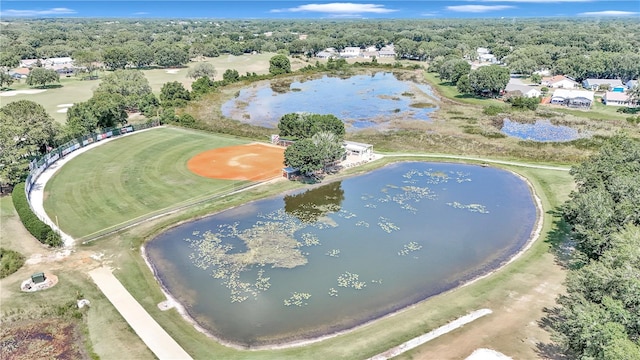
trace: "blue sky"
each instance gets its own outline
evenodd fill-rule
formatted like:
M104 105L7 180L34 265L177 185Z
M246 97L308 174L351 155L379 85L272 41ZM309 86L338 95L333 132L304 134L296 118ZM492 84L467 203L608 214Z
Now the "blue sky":
M36 1L18 0L10 1L0 0L0 15L2 19L13 17L31 18L36 17L71 17L90 18L94 17L123 18L160 18L265 19L386 19L410 18L414 19L447 18L496 18L535 17L582 17L587 18L640 17L640 0L508 0L398 1L394 0L380 1L353 0L344 2L315 0L303 1L238 0L234 1L210 0L182 1L127 1L123 0L101 1L84 0L80 1Z

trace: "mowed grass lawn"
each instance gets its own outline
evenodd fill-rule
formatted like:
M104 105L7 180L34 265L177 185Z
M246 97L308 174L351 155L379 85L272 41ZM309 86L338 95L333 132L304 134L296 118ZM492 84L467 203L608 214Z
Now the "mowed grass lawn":
M247 143L234 138L175 128L159 128L116 139L77 156L61 168L46 185L44 205L45 210L51 219L58 222L61 229L76 238L84 237L162 210L172 208L210 195L227 191L243 183L238 181L210 179L196 175L186 168L186 163L191 157L203 151L215 148Z

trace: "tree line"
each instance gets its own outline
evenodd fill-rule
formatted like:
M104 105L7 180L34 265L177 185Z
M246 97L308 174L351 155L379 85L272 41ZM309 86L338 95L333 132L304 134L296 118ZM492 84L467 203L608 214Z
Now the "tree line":
M565 348L567 354L580 359L640 359L640 141L619 134L609 140L598 153L586 161L572 168L571 173L575 179L577 186L561 209L562 217L570 227L570 242L575 248L566 282L567 287L566 294L557 298L558 308L547 317L555 334L555 340Z
M144 67L154 64L160 66L179 66L198 56L214 57L223 54L239 55L255 52L270 52L285 51L290 54L311 57L323 49L331 47L341 50L348 46L380 48L388 44L394 44L398 59L441 62L451 59L474 60L477 47L485 47L514 72L526 75L545 68L556 74L565 74L580 80L588 77L633 79L640 75L640 36L629 36L640 33L640 24L630 18L593 21L589 19L475 19L386 20L352 21L318 20L313 22L298 20L159 20L120 19L116 21L100 19L53 19L7 20L0 24L0 66L15 67L20 59L71 56L78 61L78 65L89 67L100 60L110 69L129 67Z

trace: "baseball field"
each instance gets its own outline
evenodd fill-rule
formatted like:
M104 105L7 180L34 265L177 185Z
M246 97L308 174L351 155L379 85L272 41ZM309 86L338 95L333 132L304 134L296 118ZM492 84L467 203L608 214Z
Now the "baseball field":
M224 193L235 190L252 183L278 177L283 165L283 149L265 144L252 144L235 138L189 130L172 128L160 128L117 139L78 156L65 165L48 183L45 189L44 207L51 219L56 219L61 229L76 238L86 238L105 231Z

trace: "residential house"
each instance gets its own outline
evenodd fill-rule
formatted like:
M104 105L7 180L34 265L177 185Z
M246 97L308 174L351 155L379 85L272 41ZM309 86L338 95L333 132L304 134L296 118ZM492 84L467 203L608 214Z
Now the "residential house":
M374 58L374 57L377 58L379 57L379 53L376 47L374 46L369 46L361 53L362 57L367 59Z
M550 103L552 104L561 105L576 108L590 108L594 100L594 93L590 91L584 90L558 89L553 92Z
M319 52L315 55L317 58L324 59L334 58L338 57L337 51L333 48L328 48Z
M530 98L537 97L541 96L541 92L539 90L532 86L508 83L505 89L506 95L512 95L516 96L518 93L522 96Z
M360 56L361 54L361 49L358 47L345 47L341 53L340 51L340 57L345 58L355 58Z
M9 72L9 74L12 78L17 79L22 79L27 78L30 72L30 69L21 67L22 68L17 68L12 71Z
M633 88L633 87L638 85L638 80L631 80L627 81L625 85L626 85L627 89L629 89Z
M608 86L608 90L618 92L624 92L625 88L620 79L586 79L581 83L585 89L589 89L594 91L598 90L602 86Z
M395 58L396 56L396 54L395 49L393 44L391 44L381 48L379 51L379 56L382 57L391 57Z
M496 57L492 54L490 52L487 48L479 47L481 48L477 48L477 59L481 62L486 62L494 64L500 63L499 62Z
M607 91L602 99L603 104L610 106L629 106L630 104L629 95L623 92Z
M557 76L543 78L541 82L542 86L553 88L557 88L570 89L577 88L579 84L575 81L563 75L555 75Z

